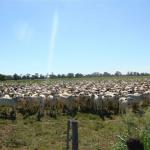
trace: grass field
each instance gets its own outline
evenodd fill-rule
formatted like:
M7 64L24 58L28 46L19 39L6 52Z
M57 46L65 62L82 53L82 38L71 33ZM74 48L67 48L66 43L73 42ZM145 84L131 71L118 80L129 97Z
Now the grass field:
M90 114L79 113L72 119L77 119L79 122L79 150L126 150L126 146L120 139L118 136L120 136L125 139L129 137L137 137L141 139L145 144L147 148L146 150L150 150L150 109L147 108L143 116L141 116L138 114L129 113L125 115L121 116L117 115L110 118L106 118L104 122L98 115ZM15 121L0 119L0 149L5 150L66 150L66 141L67 121L72 118L69 116L62 116L64 115L57 116L57 119L51 118L47 116L40 121L36 121L36 116L31 116L24 120L21 115L17 114L17 120ZM116 80L123 80L127 81L134 80L143 80L150 77L102 77L98 78L97 77L93 78L82 78L64 79L38 80L34 80L6 81L2 83L25 84L34 84L32 83L43 84L44 82L47 84L54 84L62 82L71 82L71 83L75 82L86 81Z
M11 80L1 81L0 83L4 83L11 84L11 83L16 84L22 84L26 83L29 84L38 83L36 84L42 83L42 84L44 83L49 84L64 83L62 82L66 83L64 82L71 83L78 82L87 81L85 82L92 81L101 81L116 80L132 81L138 81L136 80L144 81L146 79L150 79L150 76L117 76L119 77L115 76L109 76L107 77L89 77L73 78L61 78L45 79L29 80Z
M17 121L4 120L0 119L0 149L5 150L48 150L46 149L53 150L65 150L66 146L66 138L67 120L71 118L68 116L58 116L57 119L52 118L48 117L43 118L42 121L36 121L36 117L32 116L23 120L21 116L17 116ZM122 116L116 116L111 119L107 118L104 122L99 116L91 114L84 114L78 113L75 117L79 122L79 149L82 150L110 150L108 149L114 150L118 149L119 150L123 150L117 145L120 141L118 137L119 135L126 138L125 136L136 137L140 137L143 130L150 125L150 109L148 109L145 114L141 118L139 115L130 113L121 117ZM113 144L117 143L116 146Z

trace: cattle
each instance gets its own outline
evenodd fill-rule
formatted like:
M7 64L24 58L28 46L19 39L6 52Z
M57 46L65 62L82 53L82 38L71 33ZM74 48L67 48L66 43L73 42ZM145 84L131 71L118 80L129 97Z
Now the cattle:
M4 111L2 111L0 111L0 116L6 119L8 119L8 117L13 120L17 119L16 118L16 113L17 99L12 99L9 95L5 95L5 96L0 98L0 104L1 110L3 110L4 107ZM11 108L11 111L9 111L9 108ZM8 110L10 114L9 116L8 114ZM7 111L5 109L6 107Z
M36 94L35 92L35 94L27 96L21 97L17 97L18 101L18 106L17 104L19 112L22 113L25 118L28 116L32 115L37 113L38 115L38 117L44 115L44 110L46 99L45 95L40 94Z
M82 92L79 94L79 107L81 108L79 108L81 112L90 112L92 108L91 94L90 93L86 93Z
M120 98L119 99L119 114L121 114L121 115L127 112L128 105L128 101L126 97L122 97Z
M58 99L56 95L49 95L48 97L47 95L45 106L46 114L48 114L53 117L54 115L56 118L56 114L58 111Z
M73 81L53 81L50 85L45 82L39 83L14 84L12 83L8 84L4 84L0 86L0 99L5 99L5 105L8 105L10 108L9 104L6 104L10 99L12 104L15 98L16 100L16 110L24 115L40 114L41 115L45 113L48 114L54 114L58 113L69 114L77 111L91 113L95 113L97 114L106 112L112 114L116 114L120 113L121 114L125 113L129 108L135 112L142 108L142 107L149 106L150 102L150 80L148 79L142 81L138 80L130 80L114 79L112 80L101 80L97 81L93 80L89 81L87 80L77 81L71 82Z
M141 105L142 105L142 95L138 93L133 93L135 94L128 94L127 96L128 104L130 107L131 109L132 107L133 112L135 112L139 110Z
M147 107L145 106L149 106L150 102L150 90L146 91L142 94L143 102L142 106Z

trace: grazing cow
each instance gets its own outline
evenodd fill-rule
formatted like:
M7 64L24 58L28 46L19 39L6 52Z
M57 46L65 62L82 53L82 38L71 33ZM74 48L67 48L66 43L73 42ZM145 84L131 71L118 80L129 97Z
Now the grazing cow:
M25 118L26 117L37 113L39 113L37 114L41 116L44 115L44 110L45 102L46 100L45 95L39 94L33 94L33 95L21 97L18 97L18 108L19 112L23 114Z
M58 112L58 100L56 95L49 95L46 100L45 109L47 114L49 113L47 111L49 110L51 112L49 112L52 117L57 114L55 113Z
M39 97L40 107L39 111L40 115L44 116L42 115L44 115L44 111L46 100L46 96L42 94L39 94L38 99Z
M119 114L123 114L127 112L128 102L126 97L122 97L120 98L119 99Z
M91 100L93 104L93 108L94 112L99 114L100 113L102 112L103 106L102 96L97 94L92 94L91 96Z
M71 114L75 112L76 111L78 106L77 105L77 97L74 95L64 92L65 93L59 94L58 101L58 103L60 106L62 110L62 112L66 112Z
M92 110L92 104L91 99L91 95L92 94L88 93L81 92L79 95L79 99L80 111L83 112L88 112Z
M14 119L12 120L16 119L16 111L17 99L13 99L10 97L8 96L10 95L5 95L4 97L0 98L0 107L9 108L11 107L12 111L11 109L10 115L10 119ZM8 116L7 113L8 112L2 112L2 118L3 116L6 120Z
M108 113L112 113L116 114L117 113L119 108L118 107L119 103L118 105L118 95L117 97L116 93L113 93L108 91L104 93L106 94L103 96L103 104L105 109Z
M129 94L127 95L128 105L131 107L133 112L135 112L139 109L142 104L142 95L138 93L133 93L135 94Z
M149 106L150 102L150 90L146 91L142 94L143 99L143 103L142 106L145 106L143 107L148 106Z

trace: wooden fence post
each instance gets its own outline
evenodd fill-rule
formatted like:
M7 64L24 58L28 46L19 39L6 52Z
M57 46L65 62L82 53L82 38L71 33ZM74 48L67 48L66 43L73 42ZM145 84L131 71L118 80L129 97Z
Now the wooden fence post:
M78 122L74 120L72 122L72 150L78 150Z
M72 139L72 150L78 150L78 121L74 120L69 120L67 123L67 139L66 143L67 141L66 150L69 150L70 148L69 144L70 140L70 129L72 128L71 132L72 130L72 137L71 135Z

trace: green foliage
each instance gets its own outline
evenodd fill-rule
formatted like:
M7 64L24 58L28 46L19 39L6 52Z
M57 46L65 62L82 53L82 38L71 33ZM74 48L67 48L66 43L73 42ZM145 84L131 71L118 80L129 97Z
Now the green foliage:
M0 75L0 81L2 81L6 80L6 76L1 74Z
M111 74L108 72L101 73L97 72L96 72L89 74L83 75L82 73L78 73L74 74L74 73L63 74L59 74L57 75L53 73L51 74L44 75L36 73L34 75L28 74L29 73L22 75L24 74L19 75L15 73L14 75L4 75L0 74L0 81L9 80L29 80L30 82L31 78L33 80L43 80L47 79L49 80L56 79L60 80L58 79L64 80L72 79L76 78L74 79L90 80L88 79L97 80L103 80L108 79L106 80L117 79L123 79L127 80L134 79L136 80L137 79L149 78L150 76L150 74L148 73L129 72L125 75L124 75L119 71L115 72L117 73Z
M13 78L14 80L18 80L22 78L18 75L16 73L15 75L14 73Z
M136 138L140 139L140 140L144 145L144 150L150 150L150 109L147 109L143 117L140 117L132 113L128 113L126 116L122 117L122 122L123 120L124 125L126 125L127 132L122 134L122 136L127 137L124 139L128 140L126 139L132 138ZM116 144L113 146L111 150L127 150L127 147L124 141L120 140L118 140Z
M17 138L14 136L10 136L12 137L8 137L5 141L4 145L7 147L14 148L18 148L24 146L28 145L27 144L26 141L23 140L25 139Z
M84 76L80 73L79 73L75 74L76 79L77 78L82 77Z
M127 150L127 145L125 144L126 143L120 140L109 150Z
M74 76L74 74L72 73L68 73L67 76L69 78L73 78Z
M142 131L141 136L141 140L144 144L144 150L149 150L150 148L150 127L147 128L143 130L145 131Z

